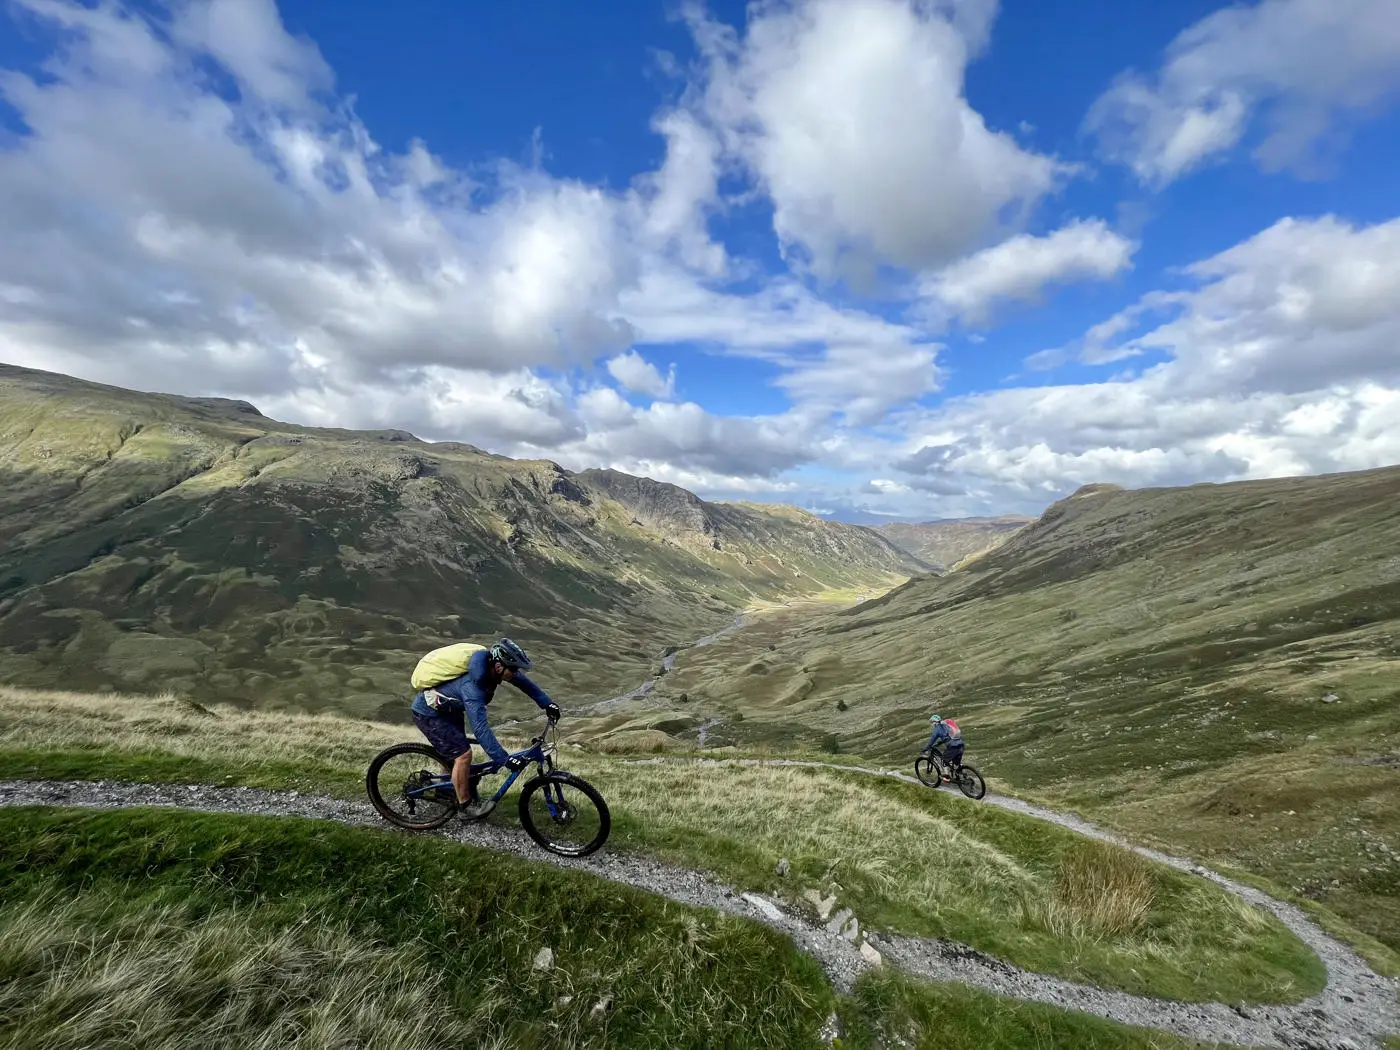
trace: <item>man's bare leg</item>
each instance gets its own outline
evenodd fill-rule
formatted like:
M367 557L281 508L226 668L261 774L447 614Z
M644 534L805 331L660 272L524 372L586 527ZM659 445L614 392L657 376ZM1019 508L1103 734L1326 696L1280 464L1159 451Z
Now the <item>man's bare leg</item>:
M457 757L452 767L451 780L459 803L464 804L473 800L470 797L469 777L472 753L469 748Z

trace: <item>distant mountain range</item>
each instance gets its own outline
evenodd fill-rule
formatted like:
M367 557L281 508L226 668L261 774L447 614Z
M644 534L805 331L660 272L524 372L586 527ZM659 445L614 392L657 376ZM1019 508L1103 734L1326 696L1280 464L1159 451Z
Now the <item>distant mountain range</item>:
M420 652L446 641L510 633L540 657L543 679L563 697L597 699L627 689L652 672L663 649L704 635L756 600L786 599L836 587L883 588L931 568L876 532L789 507L707 502L679 487L604 469L573 473L547 461L517 461L459 443L424 443L406 432L317 429L276 422L245 402L133 392L38 371L0 365L0 682L88 689L162 689L253 704L401 715L409 671Z
M923 561L944 572L967 559L986 553L1005 543L1035 519L1028 516L1006 515L1007 516L946 519L915 523L887 523L875 526L875 530Z

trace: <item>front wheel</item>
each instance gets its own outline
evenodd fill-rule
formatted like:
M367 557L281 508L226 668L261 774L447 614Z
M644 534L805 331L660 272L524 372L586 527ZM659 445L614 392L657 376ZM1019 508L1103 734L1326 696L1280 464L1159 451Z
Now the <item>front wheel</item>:
M982 799L986 792L986 785L980 773L973 767L966 765L961 765L954 775L955 781L960 790L968 797L974 799Z
M936 757L923 753L916 761L914 766L916 775L921 782L935 789L940 786L943 770L942 765Z
M526 784L519 797L519 814L523 826L532 839L543 848L559 855L573 857L588 856L604 844L610 832L610 811L601 794L589 783L569 773L558 771L537 777Z

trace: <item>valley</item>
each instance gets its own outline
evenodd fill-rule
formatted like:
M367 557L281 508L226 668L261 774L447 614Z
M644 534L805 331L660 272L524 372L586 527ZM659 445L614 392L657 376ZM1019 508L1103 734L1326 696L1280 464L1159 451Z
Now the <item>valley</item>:
M548 461L515 461L462 444L422 442L402 431L359 432L307 428L269 420L248 404L128 391L0 365L0 682L82 689L177 689L203 698L259 706L403 718L408 673L421 652L457 638L510 634L550 668L551 689L578 700L603 699L631 687L659 664L664 649L708 634L753 604L851 587L884 589L930 568L869 529L824 521L798 509L707 502L675 486L602 469L571 473Z

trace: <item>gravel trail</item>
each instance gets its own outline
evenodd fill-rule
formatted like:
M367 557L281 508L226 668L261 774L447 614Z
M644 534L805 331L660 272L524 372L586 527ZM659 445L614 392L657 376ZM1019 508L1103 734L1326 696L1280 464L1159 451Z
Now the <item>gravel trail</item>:
M1298 1005L1234 1007L1222 1004L1186 1004L1116 992L1018 969L959 943L937 939L867 933L862 944L758 894L741 892L704 872L668 865L638 854L607 850L583 859L561 858L537 848L518 826L454 822L435 835L536 861L586 870L595 875L677 901L759 921L790 936L797 946L819 961L835 987L846 992L867 967L888 964L929 979L960 982L1019 999L1040 1002L1200 1040L1241 1045L1346 1050L1380 1046L1383 1036L1400 1031L1396 984L1375 974L1354 951L1327 935L1299 909L1181 859L1138 848L1150 858L1205 877L1274 914L1320 955L1329 970L1326 990ZM0 806L50 805L108 809L138 806L173 807L197 811L314 818L408 834L389 827L367 803L250 788L81 781L0 781ZM983 800L1099 838L1119 843L1116 837L1077 819L991 793ZM748 764L811 765L918 782L900 771L780 760L696 760L687 761ZM652 758L635 764L677 760Z

